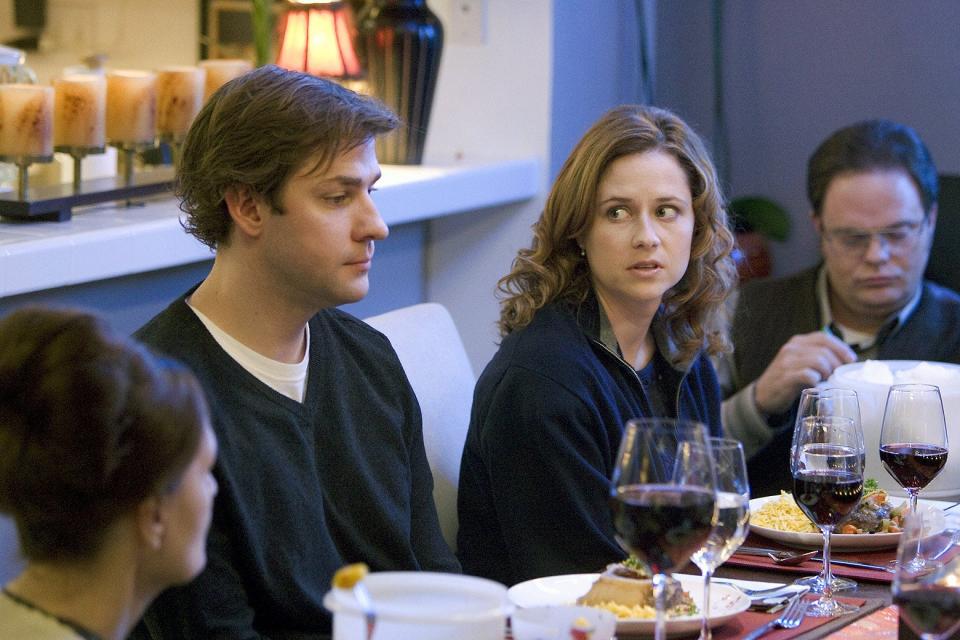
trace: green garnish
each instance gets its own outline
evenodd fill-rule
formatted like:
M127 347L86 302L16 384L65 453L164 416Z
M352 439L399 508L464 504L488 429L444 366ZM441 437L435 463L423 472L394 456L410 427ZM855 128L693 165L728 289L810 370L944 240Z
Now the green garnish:
M878 481L874 478L867 478L864 483L864 494L874 492L879 490L879 486Z

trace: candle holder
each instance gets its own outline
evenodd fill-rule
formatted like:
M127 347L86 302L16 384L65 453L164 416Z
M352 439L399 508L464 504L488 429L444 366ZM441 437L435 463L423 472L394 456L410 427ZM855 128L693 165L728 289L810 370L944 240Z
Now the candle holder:
M171 165L176 169L179 165L185 135L177 135L169 133L163 133L159 135L159 141L169 147L171 152Z
M134 181L134 156L139 153L157 146L155 142L128 142L116 141L109 144L117 148L123 164L122 171L123 181L125 186L132 186Z
M58 152L69 154L73 161L73 187L75 192L79 192L81 188L82 176L82 159L88 155L104 154L106 147L90 147L67 145L58 145L53 148Z
M46 163L53 161L52 153L51 155L0 155L0 161L7 162L13 164L17 167L18 174L17 187L17 198L20 200L26 200L29 186L28 167L35 162Z

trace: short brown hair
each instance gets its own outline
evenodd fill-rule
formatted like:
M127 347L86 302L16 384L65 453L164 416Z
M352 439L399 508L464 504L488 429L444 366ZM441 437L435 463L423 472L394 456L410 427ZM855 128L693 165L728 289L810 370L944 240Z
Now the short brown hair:
M177 194L181 199L181 208L187 215L185 229L211 248L226 243L231 227L231 220L224 201L226 190L233 185L246 185L270 202L279 215L278 196L287 179L308 160L315 159L318 169L326 167L336 156L395 128L399 120L389 109L374 99L359 95L331 81L270 65L255 70L227 83L214 93L192 124L185 139L177 174Z
M97 551L110 525L147 497L173 490L196 453L208 412L199 384L185 366L152 354L131 339L115 334L101 319L83 312L35 307L12 312L0 322L0 511L13 515L25 557L34 562L89 558Z
M510 274L500 280L498 287L503 295L499 325L502 336L531 323L536 310L555 300L578 304L585 300L592 289L588 262L581 255L578 242L587 232L595 209L599 184L610 163L623 156L657 150L673 155L687 175L692 192L695 223L689 267L681 280L664 298L666 328L679 350L680 364L690 361L705 344L711 353L722 351L727 345L725 334L717 328L722 326L723 303L735 281L735 269L732 257L733 237L728 227L724 201L715 169L700 138L685 122L669 111L647 106L625 105L610 110L588 130L565 162L551 190L540 218L534 226L532 247L519 251Z

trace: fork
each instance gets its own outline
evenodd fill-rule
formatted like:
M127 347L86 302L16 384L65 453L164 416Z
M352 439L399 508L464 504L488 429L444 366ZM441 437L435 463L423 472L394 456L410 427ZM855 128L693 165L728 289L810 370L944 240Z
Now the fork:
M803 594L799 594L790 601L790 603L780 616L771 621L747 635L743 640L754 640L771 631L776 628L791 629L795 628L799 626L805 614L808 605L803 598Z

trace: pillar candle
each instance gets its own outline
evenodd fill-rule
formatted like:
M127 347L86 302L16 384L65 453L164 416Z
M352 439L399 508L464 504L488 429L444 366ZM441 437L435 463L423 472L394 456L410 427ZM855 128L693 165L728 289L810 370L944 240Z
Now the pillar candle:
M177 140L182 139L202 104L205 74L203 69L196 67L178 66L180 67L166 67L158 70L158 134Z
M11 157L21 156L32 157L51 157L53 153L53 101L54 96L52 87L26 84L0 84L0 155Z
M54 81L55 98L54 103L54 144L59 147L88 148L103 148L105 143L106 101L106 79L100 75L77 74L65 76Z
M131 70L118 70L107 73L106 138L114 144L149 144L153 142L156 135L156 75L150 72Z
M212 59L200 61L198 65L206 71L205 88L203 99L205 103L213 93L221 86L230 80L244 74L252 69L252 62L241 59Z

